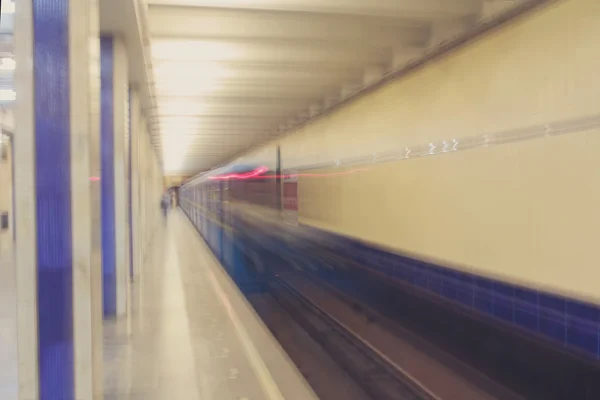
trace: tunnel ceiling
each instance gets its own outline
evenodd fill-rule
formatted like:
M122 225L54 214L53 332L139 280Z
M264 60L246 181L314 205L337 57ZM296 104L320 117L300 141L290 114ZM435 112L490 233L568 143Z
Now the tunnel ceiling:
M162 153L166 175L190 174L208 169L228 160L249 147L278 135L334 106L367 86L372 85L447 41L465 34L498 15L528 0L150 0L148 12L156 106L152 128L155 144Z

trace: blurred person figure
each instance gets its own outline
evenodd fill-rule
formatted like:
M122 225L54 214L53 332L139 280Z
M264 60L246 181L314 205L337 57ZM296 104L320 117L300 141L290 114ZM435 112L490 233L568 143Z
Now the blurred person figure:
M169 194L168 192L164 194L161 199L161 207L163 211L165 217L166 217L168 212L168 208L169 208L171 203L171 199Z
M177 193L175 189L173 189L170 194L171 209L172 208L176 208L177 206Z

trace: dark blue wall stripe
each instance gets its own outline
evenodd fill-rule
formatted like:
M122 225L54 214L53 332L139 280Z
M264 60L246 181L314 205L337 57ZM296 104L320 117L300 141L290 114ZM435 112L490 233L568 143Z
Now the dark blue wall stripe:
M113 76L114 56L113 37L102 37L100 42L101 50L100 62L101 66L101 207L102 229L102 258L103 280L103 309L105 317L116 315L116 284L115 221L115 207L114 198L115 193L114 170L114 90L113 86L114 82Z
M128 208L129 230L129 264L130 276L132 279L134 275L133 262L133 234L132 201L132 131L132 125L131 104L132 90L129 86L128 97L128 113L129 117L128 132L129 133L128 138Z
M35 115L36 193L38 293L39 381L40 399L45 400L70 400L74 398L74 368L72 294L72 262L70 162L69 32L68 27L68 0L33 0Z
M555 345L587 355L600 361L600 307L574 299L465 272L389 252L368 243L312 228L306 228L313 230L315 235L324 235L329 237L329 242L336 243L334 247L337 252L377 272L453 303L461 306L472 312L496 319L508 324L514 328L550 339Z

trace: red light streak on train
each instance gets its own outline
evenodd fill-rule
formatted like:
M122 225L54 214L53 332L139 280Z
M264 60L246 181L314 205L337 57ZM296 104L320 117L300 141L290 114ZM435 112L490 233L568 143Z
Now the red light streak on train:
M268 171L268 167L262 166L250 172L239 174L234 174L236 173L208 177L209 180L229 180L262 179L292 178L301 177L325 177L347 175L349 174L369 170L364 168L355 169L347 171L335 173L318 174L312 173L285 174L283 175L261 175Z

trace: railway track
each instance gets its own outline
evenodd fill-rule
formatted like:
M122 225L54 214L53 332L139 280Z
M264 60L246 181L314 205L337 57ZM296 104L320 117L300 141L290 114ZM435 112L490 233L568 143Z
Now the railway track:
M331 356L355 381L372 399L383 400L440 400L437 397L388 360L368 344L364 342L338 321L329 315L282 279L277 278L267 283L267 290L271 295L314 340L320 344Z
M267 272L269 277L264 286L272 300L278 302L297 323L305 329L336 362L350 376L374 399L430 398L476 400L491 399L514 400L522 397L437 348L434 344L408 333L407 328L402 327L353 298L340 295L344 292L324 284L346 269L343 259L325 253L315 257L308 252L300 254L296 249L283 246L276 246L264 249L264 254L269 254ZM379 391L373 388L379 386L387 388L392 385L383 381L371 380L369 376L373 359L377 368L384 367L388 376L390 371L400 378L394 378L412 387L417 386L416 392L424 392L425 397L411 397L397 389ZM340 335L336 330L349 337L350 347L358 345L362 352L355 359L347 355L356 352L336 343L336 339L329 339L328 335ZM310 318L325 317L326 335ZM253 237L254 248L261 248L265 243ZM317 317L306 317L304 313L317 313ZM393 394L386 396L385 391ZM334 330L333 334L326 330Z

